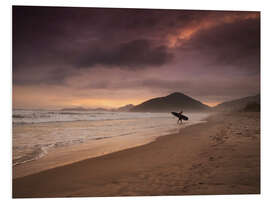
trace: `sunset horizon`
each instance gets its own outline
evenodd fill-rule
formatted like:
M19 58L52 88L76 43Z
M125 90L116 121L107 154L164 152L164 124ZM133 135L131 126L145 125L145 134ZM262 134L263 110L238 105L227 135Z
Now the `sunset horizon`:
M111 110L126 106L127 105L138 105L148 100L153 99L152 96L151 98L147 98L135 101L134 100L122 101L124 100L116 101L112 101L104 99L104 100L97 99L97 100L92 101L88 99L76 101L76 100L71 102L70 104L54 106L13 106L13 109L36 109L55 110L59 110L67 108L77 108L81 107L87 109L96 109L100 108L108 110L113 109ZM258 94L243 96L245 97L238 97L234 98L231 100L227 100L219 102L207 102L199 101L202 103L210 107L214 107L225 102L244 98L246 97L258 95L259 93ZM160 95L156 98L166 96L168 95ZM192 96L190 96L194 99L197 99ZM93 103L97 103L94 106ZM191 95L186 95L189 96Z

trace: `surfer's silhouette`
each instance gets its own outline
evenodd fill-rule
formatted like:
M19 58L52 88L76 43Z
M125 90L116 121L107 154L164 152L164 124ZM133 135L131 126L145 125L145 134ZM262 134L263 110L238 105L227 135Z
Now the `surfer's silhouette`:
M171 112L171 114L178 118L177 124L179 124L179 121L181 121L181 125L183 120L186 121L189 119L189 118L181 113L183 113L183 110L179 111L181 112Z
M182 116L183 110L182 110L177 114L179 114L179 118L177 124L178 124L180 120L182 125Z

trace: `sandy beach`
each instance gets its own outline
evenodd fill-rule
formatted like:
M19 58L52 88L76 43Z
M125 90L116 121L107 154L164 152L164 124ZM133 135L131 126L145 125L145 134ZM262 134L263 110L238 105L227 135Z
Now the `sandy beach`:
M160 137L154 142L141 146L113 153L100 157L88 159L78 162L44 171L23 177L13 179L13 198L28 197L77 197L116 196L137 196L160 195L180 195L203 194L260 194L260 113L238 113L226 113L213 115L208 118L208 122L194 125L180 130L179 133Z

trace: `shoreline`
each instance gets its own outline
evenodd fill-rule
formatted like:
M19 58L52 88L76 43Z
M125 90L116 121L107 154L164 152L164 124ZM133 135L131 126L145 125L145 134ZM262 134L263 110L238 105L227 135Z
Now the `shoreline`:
M177 133L175 132L168 133L165 134L146 136L142 138L141 136L137 137L138 136L124 136L126 137L118 136L114 137L108 144L106 139L95 140L94 142L90 140L84 143L77 145L70 145L66 147L48 149L45 155L37 159L26 161L25 163L14 165L12 166L13 174L13 179L35 174L40 172L59 167L71 164L88 159L104 156L113 153L120 151L149 144L149 143L154 142L160 137L171 135ZM188 128L188 127L202 123L207 122L207 118L212 114L208 114L203 120L192 123L187 122L182 125L176 127L174 131L179 132L180 129ZM83 122L88 122L87 120Z
M189 126L180 130L181 133L162 136L147 144L97 157L84 160L44 171L20 178L13 179L13 197L71 197L120 196L163 195L211 194L258 194L260 191L260 172L259 168L260 152L260 143L259 134L254 136L252 132L249 136L245 136L245 131L235 137L226 131L229 127L238 126L239 113L231 117L231 115L211 115L206 123L202 123ZM241 119L243 129L247 126L247 121L242 119L246 116ZM244 182L247 174L251 181ZM248 173L243 174L243 169ZM231 119L225 119L226 116ZM247 167L248 163L252 165Z

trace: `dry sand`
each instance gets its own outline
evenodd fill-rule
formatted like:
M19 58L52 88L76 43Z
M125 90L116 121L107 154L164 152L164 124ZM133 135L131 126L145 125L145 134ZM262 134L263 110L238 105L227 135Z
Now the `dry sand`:
M199 124L182 129L176 134L161 137L152 143L99 157L85 160L79 162L45 171L20 178L13 179L13 197L44 197L121 196L166 195L216 194L260 194L260 113L226 113L226 114L210 116L207 123Z

